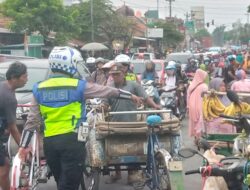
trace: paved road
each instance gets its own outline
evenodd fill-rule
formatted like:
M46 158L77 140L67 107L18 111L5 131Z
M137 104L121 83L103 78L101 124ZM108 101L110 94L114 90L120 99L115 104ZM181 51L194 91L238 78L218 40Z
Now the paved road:
M126 182L127 176L124 172L123 179L114 184L105 184L106 179L107 181L107 176L102 176L102 179L100 185L100 189L103 190L111 190L109 189L116 190L132 190L134 189L130 186L126 185ZM201 178L197 173L196 175L184 176L183 175L184 179L185 190L200 190L201 188ZM192 169L196 169L202 162L201 158L197 156L196 156L189 159L183 161L184 169L184 171ZM188 133L187 120L183 120L182 134L183 142L183 146L188 147L194 147L193 145L193 141L192 139L188 137ZM57 187L56 186L53 179L51 179L47 184L43 184L39 185L39 190L53 190ZM144 190L148 190L147 186L146 188L145 186Z

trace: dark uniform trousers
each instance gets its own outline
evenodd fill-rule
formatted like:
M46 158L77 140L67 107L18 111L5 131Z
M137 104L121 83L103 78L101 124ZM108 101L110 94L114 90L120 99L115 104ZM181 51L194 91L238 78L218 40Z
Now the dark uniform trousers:
M77 190L79 187L80 181L83 176L83 168L85 156L85 148L84 143L77 140L77 133L70 133L66 134L50 137L44 138L44 150L47 162L56 181L58 190Z

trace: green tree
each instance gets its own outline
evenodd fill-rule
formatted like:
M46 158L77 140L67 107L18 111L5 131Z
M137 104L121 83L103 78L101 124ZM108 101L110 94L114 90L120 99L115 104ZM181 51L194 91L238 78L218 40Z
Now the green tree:
M184 35L178 31L175 25L171 22L158 22L153 26L156 26L158 28L163 28L163 45L167 47L176 48L184 39Z
M114 11L112 6L109 1L105 0L94 0L93 3L93 21L94 25L93 29L95 41L105 40L108 46L112 48L112 42L115 40L122 40L126 42L124 46L128 46L132 38L133 32L134 22L127 17L120 15ZM77 6L72 6L72 10L77 9L79 13L77 17L75 17L75 22L79 27L80 30L77 32L77 36L82 40L87 42L91 42L91 31L92 33L91 22L90 1L86 1L88 2L84 2Z
M239 45L242 44L248 44L250 39L250 24L245 24L243 25L239 23L233 25L233 29L229 31L225 32L225 41L229 41L233 44Z
M213 38L213 44L217 46L222 46L224 43L224 34L225 26L219 26L221 27L216 27L212 34Z
M203 37L207 37L211 36L209 32L205 29L202 29L200 30L194 34L194 38L195 38L200 41L201 41Z
M1 10L3 14L13 19L13 21L10 26L10 29L15 32L25 32L28 34L35 32L39 32L44 38L46 42L50 41L49 36L52 32L56 32L56 38L59 37L60 42L63 38L66 40L69 33L73 30L74 26L72 23L75 12L66 11L63 5L61 0L20 0L7 0L1 4Z

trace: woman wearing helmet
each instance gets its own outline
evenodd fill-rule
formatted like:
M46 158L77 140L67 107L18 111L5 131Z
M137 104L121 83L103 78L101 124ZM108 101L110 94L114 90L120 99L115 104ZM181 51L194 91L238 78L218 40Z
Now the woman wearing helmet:
M175 74L176 70L175 61L169 61L167 66L165 68L164 86L164 88L163 86L164 90L168 90L172 89L176 87L176 76Z
M124 54L119 54L121 55L116 56L115 61L115 63L121 63L124 67L125 77L127 81L137 81L138 83L138 79L136 75L137 74L134 74L130 67L130 63L131 63L130 57Z
M33 99L28 118L23 131L19 152L20 157L24 159L28 153L27 148L33 135L33 131L39 127L44 125L44 136L43 141L46 160L56 181L58 189L62 189L73 190L78 189L82 175L83 169L83 165L85 158L85 150L84 152L85 142L81 139L78 140L77 132L82 123L86 121L85 100L91 98L100 98L115 97L132 100L137 103L141 104L141 99L127 91L100 85L89 83L85 80L76 79L72 77L77 73L78 64L82 64L83 58L78 50L68 47L55 47L50 54L49 61L52 73L50 78L35 84L33 88Z

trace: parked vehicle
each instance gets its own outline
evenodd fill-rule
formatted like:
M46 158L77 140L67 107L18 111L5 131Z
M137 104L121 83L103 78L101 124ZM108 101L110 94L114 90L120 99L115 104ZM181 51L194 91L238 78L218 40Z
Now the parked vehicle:
M188 64L188 60L192 58L193 56L193 54L192 53L184 52L179 52L177 53L171 53L167 55L165 62L168 63L170 61L174 61L180 63L181 65L182 70L184 70L187 64Z
M16 91L16 96L18 104L23 105L28 105L31 103L32 95L32 91L33 85L37 82L42 81L46 79L50 76L51 72L49 65L49 63L47 59L27 59L23 60L19 60L27 66L28 76L28 80L24 87L20 88ZM27 114L27 113L29 109L28 107L18 107L17 110L17 124L18 128L22 126L24 124L23 115ZM88 70L85 66L84 64L78 64L78 69L79 73L74 77L89 79L87 78L91 75L90 74ZM14 61L8 61L10 62L5 62L0 64L0 78L5 78L5 74L9 66Z
M131 58L131 60L151 60L155 59L155 55L152 53L147 53L143 52L145 53L134 53Z
M12 55L6 54L0 54L0 63L5 62L19 60L23 60L38 59L34 57L24 56Z

